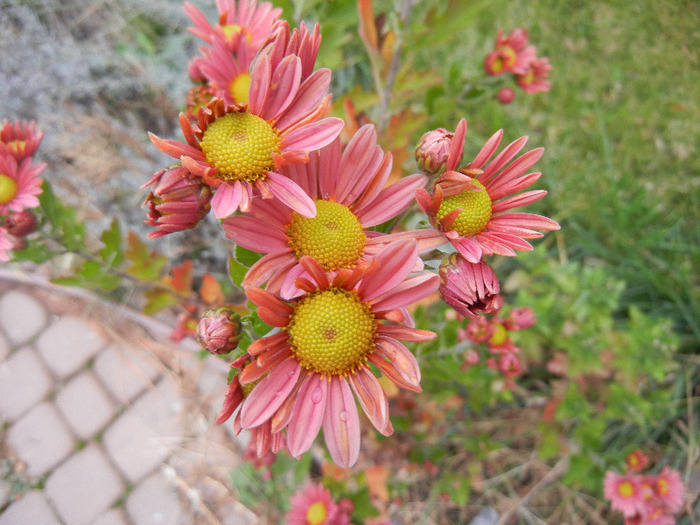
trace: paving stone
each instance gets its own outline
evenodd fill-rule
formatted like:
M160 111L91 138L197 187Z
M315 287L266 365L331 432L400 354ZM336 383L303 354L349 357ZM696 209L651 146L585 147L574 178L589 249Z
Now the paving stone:
M101 354L95 358L94 369L101 381L114 398L122 403L126 403L131 401L148 387L152 386L153 382L160 372L159 368L153 359L145 351L141 352L132 349L113 346L99 353Z
M139 484L129 495L126 501L126 508L128 513L135 525L157 524L162 525L179 525L181 521L181 506L177 494L161 473L156 473Z
M67 316L60 319L45 330L37 340L36 345L41 355L51 371L62 380L75 372L99 351L104 345L104 341L85 320L79 318Z
M27 293L11 289L0 297L0 326L11 342L17 345L25 343L35 337L47 323L47 314L40 302Z
M10 352L10 344L2 333L0 333L0 361L6 359Z
M9 445L27 465L27 474L31 477L39 477L51 470L69 455L75 448L74 439L65 423L61 419L57 409L49 402L44 402L35 407L10 427L7 434Z
M88 524L111 506L119 497L125 489L123 482L97 445L91 444L71 457L54 471L46 481L45 494L53 504L57 512L64 521L73 525Z
M70 426L77 436L83 439L88 439L98 432L116 413L116 407L101 385L90 371L85 371L73 379L56 395L55 402L57 406Z
M35 350L30 347L26 347L14 353L4 362L0 362L0 418L9 421L14 421L43 399L49 393L53 386L53 379L49 373Z
M93 521L91 525L128 525L127 521L122 510L120 509L112 509L107 512L103 514Z
M181 440L182 430L179 417L183 406L180 393L170 378L165 377L158 383L157 388L145 393L106 430L103 436L103 443L109 456L130 482L136 482L152 471L165 460Z
M37 491L33 491L25 494L22 498L12 503L0 516L0 525L60 525L59 521L54 514L42 492Z

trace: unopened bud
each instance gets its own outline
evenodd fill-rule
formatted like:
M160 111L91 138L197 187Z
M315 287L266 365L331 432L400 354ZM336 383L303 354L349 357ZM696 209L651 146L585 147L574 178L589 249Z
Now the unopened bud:
M419 170L429 175L434 175L439 172L446 162L449 154L451 143L454 133L450 132L443 128L439 128L428 132L423 135L415 149L415 156Z
M37 219L34 214L27 210L23 210L23 211L11 214L7 219L5 223L5 228L9 234L19 237L23 237L36 231Z
M503 300L499 294L500 286L497 278L491 266L482 261L478 263L470 263L458 254L454 254L443 261L439 269L439 274L441 281L439 292L444 302L456 310L460 315L470 318L474 318L483 313L492 313L502 308Z
M222 307L217 309L207 311L203 316L199 322L196 332L198 340L206 350L213 354L227 354L236 348L243 335L240 316L228 308Z
M512 88L508 87L502 87L497 94L497 99L501 104L505 105L510 104L514 100L515 96L515 92Z

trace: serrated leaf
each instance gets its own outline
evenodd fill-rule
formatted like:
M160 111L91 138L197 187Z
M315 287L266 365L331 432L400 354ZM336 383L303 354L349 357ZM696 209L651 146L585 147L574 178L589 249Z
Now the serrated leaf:
M45 179L42 184L43 193L39 196L41 206L58 238L68 250L79 252L84 248L85 242L85 225L77 221L76 216L75 209L65 205L56 197L48 182Z
M24 249L10 252L11 260L15 262L30 261L39 264L43 263L51 259L53 255L43 243L36 241L27 244L27 245Z
M122 238L121 229L117 219L115 216L109 228L103 231L100 237L105 246L98 252L101 259L111 267L117 267L122 263L124 256L122 246Z
M138 236L135 232L129 231L127 239L128 248L124 251L124 255L132 264L127 268L127 272L136 277L148 281L154 281L158 280L167 261L167 257L163 255L159 255L156 250L150 251L147 246Z

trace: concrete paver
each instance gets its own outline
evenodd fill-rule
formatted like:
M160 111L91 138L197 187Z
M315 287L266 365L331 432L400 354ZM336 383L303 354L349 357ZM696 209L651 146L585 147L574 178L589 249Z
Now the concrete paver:
M45 474L55 467L71 453L75 447L74 439L67 426L62 420L56 408L49 402L43 402L35 407L10 427L7 434L9 444L27 464L27 474L32 477L38 477Z
M128 525L128 522L125 517L122 509L111 509L94 520L91 525Z
M61 525L59 521L54 514L43 493L39 491L33 491L26 493L21 499L14 501L0 516L0 525Z
M46 329L37 339L36 346L50 370L60 379L64 379L74 373L99 351L105 344L101 336L97 334L87 322L79 318L70 316L63 317Z
M56 508L57 512L64 521L73 525L89 524L115 502L123 492L126 487L101 450L96 445L91 444L71 457L55 470L46 481L45 490L46 495Z
M37 336L42 328L47 324L47 314L40 303L33 297L27 293L11 290L0 297L0 327L9 338L11 342L17 345L25 343Z
M116 399L122 403L126 403L131 401L149 387L153 385L153 381L157 378L160 372L153 360L143 353L137 353L130 349L113 345L99 353L95 360L93 368L103 384Z
M87 439L93 436L107 423L111 420L116 413L116 407L114 403L94 376L91 371L85 371L74 378L57 393L55 400L57 406L75 434L82 439Z
M128 513L135 525L149 525L153 524L176 525L188 522L181 519L182 511L180 503L178 499L162 473L156 473L145 480L130 493L126 501L126 508Z
M6 338L1 334L0 335L0 360L2 360L6 359L9 354L10 350L10 345Z
M53 379L42 362L36 351L30 347L25 347L10 355L5 362L0 362L0 418L10 422L16 420L45 397L53 389Z

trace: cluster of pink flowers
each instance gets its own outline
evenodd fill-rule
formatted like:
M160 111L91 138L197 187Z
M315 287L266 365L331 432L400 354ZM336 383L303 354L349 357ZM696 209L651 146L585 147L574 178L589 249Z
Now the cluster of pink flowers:
M538 57L536 47L528 44L528 30L517 28L504 37L502 30L498 30L494 49L487 54L484 61L484 68L488 74L496 76L508 73L512 74L516 83L525 93L532 94L549 91L551 83L547 80L551 67L548 57ZM502 87L497 96L499 102L506 104L511 103L515 96L513 89L509 87Z
M623 514L625 525L672 525L676 522L674 515L681 509L684 499L684 485L679 472L667 466L663 467L658 474L640 474L649 461L648 457L639 450L627 455L627 472L623 475L608 470L603 482L605 498L610 501L612 509L619 511Z
M514 385L513 379L522 373L522 364L519 357L520 349L513 342L510 333L528 328L534 324L536 320L533 310L528 307L513 308L509 315L504 318L497 315L489 316L481 316L471 319L466 323L465 328L458 331L458 337L460 341L469 341L474 345L467 350L464 355L464 369L479 364L484 358L486 366L502 375L506 382L505 387L511 389Z
M35 215L29 210L40 205L38 197L42 192L41 186L43 181L39 176L45 167L45 163L35 163L32 157L37 150L43 137L43 132L36 129L34 122L22 121L9 122L5 119L0 130L0 261L9 261L10 251L20 249L24 246L23 237L35 231L37 223Z
M389 184L393 157L380 146L374 125L363 125L345 142L341 141L342 119L329 117L331 70L314 68L321 39L319 27L291 29L268 2L219 0L220 23L213 26L189 3L184 8L196 25L190 30L207 44L190 66L190 76L199 83L179 120L185 141L167 140L151 134L152 143L175 160L175 164L159 172L145 185L153 187L145 202L152 238L192 228L210 211L221 221L226 236L239 246L263 254L242 279L245 292L261 320L274 328L265 336L254 341L231 364L234 371L217 424L232 418L235 431L252 430L251 452L260 459L285 448L295 458L309 449L321 430L332 459L343 468L356 463L360 449L360 407L375 429L386 436L392 434L388 399L376 375L380 373L401 388L420 393L420 370L417 359L404 343L431 341L437 334L416 328L408 307L440 290L444 300L466 318L496 311L502 306L497 278L482 256L516 254L515 250L532 249L525 239L543 236L538 230L558 230L558 223L541 216L509 211L544 197L545 191L518 192L538 180L540 173L525 173L541 157L541 148L516 158L527 139L521 138L496 155L503 131L495 134L470 164L460 167L467 124L462 119L454 133L436 129L420 146L421 171ZM212 353L223 354L236 346L241 324L226 312L214 311L205 316L198 329L200 340ZM435 228L382 234L376 227L399 218L416 199ZM420 255L435 249L455 252L437 273L426 271ZM428 193L429 175L438 176Z
M329 490L318 484L310 484L298 491L290 500L290 508L285 517L285 525L349 525L354 506L351 500L345 498L338 502L334 501Z

